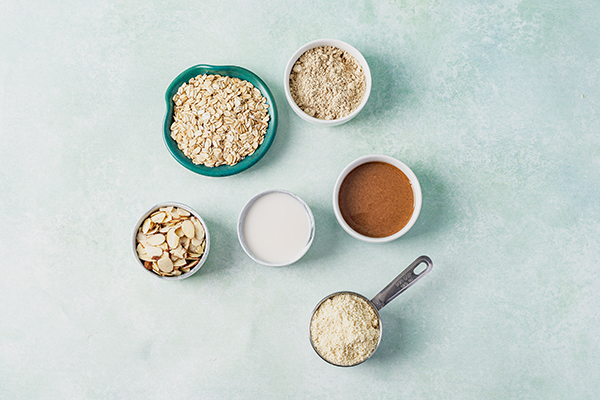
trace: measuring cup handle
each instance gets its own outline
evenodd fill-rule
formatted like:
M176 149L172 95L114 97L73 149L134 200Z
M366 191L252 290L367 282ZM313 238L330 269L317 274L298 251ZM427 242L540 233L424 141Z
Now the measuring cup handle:
M380 310L399 295L414 284L431 270L433 266L432 260L427 256L424 255L419 257L414 261L371 300L372 304L379 310ZM413 271L423 262L427 265L424 270L417 274Z

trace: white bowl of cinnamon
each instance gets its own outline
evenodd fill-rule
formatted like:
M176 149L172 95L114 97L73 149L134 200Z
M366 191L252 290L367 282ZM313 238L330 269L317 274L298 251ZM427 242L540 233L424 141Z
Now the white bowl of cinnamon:
M418 218L422 204L422 194L419 182L415 174L407 165L392 157L384 155L367 155L354 160L343 169L336 182L333 194L333 206L335 215L342 228L353 237L363 241L376 243L392 241L402 236L412 228Z

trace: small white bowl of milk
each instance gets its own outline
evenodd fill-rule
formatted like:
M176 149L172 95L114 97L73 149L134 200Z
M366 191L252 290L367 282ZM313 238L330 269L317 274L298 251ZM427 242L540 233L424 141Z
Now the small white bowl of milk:
M237 229L239 241L243 249L252 260L264 265L278 267L292 264L300 259L309 249L313 241L315 230L315 224L313 215L307 204L299 196L284 190L269 190L258 194L249 200L240 213Z

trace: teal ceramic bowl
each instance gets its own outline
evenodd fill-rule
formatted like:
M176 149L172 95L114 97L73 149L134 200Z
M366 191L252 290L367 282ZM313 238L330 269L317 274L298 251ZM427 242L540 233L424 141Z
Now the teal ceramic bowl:
M273 96L264 82L254 73L244 68L236 66L216 66L204 64L190 67L178 75L171 83L166 91L165 98L167 107L164 122L163 136L167 148L176 161L189 170L202 175L214 177L221 177L233 175L246 170L258 162L268 151L275 137L278 122L277 111ZM195 164L179 149L176 141L171 138L171 132L170 128L173 122L174 104L172 99L182 84L186 83L192 78L204 74L215 74L238 78L252 83L266 99L270 119L263 143L259 146L253 154L248 156L233 166L225 165L210 167Z

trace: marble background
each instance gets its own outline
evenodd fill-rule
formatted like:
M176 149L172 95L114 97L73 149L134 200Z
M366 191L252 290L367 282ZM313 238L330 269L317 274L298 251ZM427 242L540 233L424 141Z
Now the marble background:
M146 399L351 398L388 399L594 399L600 392L600 81L600 3L594 0L545 0L249 1L0 1L0 221L0 399ZM161 138L165 90L173 78L186 68L199 63L241 65L258 74L274 93L280 118L276 140L267 155L252 169L230 178L208 178L186 171L168 153ZM384 245L365 244L350 237L336 223L331 204L332 189L338 174L353 158L372 153L392 155L410 166L421 181L425 202L418 222L405 237ZM283 90L283 70L292 53L308 41L332 37L353 44L367 59L374 79L371 97L359 117L340 127L318 128L299 119L287 104ZM354 368L335 368L321 361L308 342L308 319L317 301L336 290L352 290L372 297L421 253L432 257L435 267L429 275L381 311L385 332L380 349L369 361ZM129 241L137 218L154 204L171 200L186 203L201 213L209 225L213 247L203 270L186 281L164 282L142 272L133 257ZM314 244L303 259L290 267L270 268L253 263L242 251L235 232L238 213L252 195L272 187L294 191L312 207L317 226Z

